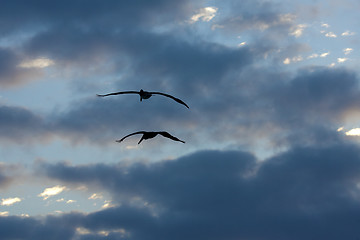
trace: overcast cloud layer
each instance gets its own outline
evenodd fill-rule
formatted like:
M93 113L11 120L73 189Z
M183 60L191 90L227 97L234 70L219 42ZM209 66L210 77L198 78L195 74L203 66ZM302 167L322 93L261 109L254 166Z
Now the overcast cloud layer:
M360 42L356 31L336 18L329 25L321 17L336 16L338 8L360 10L358 3L350 0L324 2L248 1L146 1L36 1L4 0L0 9L0 151L0 187L7 195L0 196L0 239L134 239L220 239L224 240L241 239L356 239L359 235L358 225L360 218L360 150L356 136L350 136L347 131L358 126L360 99L358 60L355 55ZM70 200L54 196L77 188L110 195L111 200L103 200L97 211L67 210L29 216L24 206L23 215L12 213L12 205L23 206L36 198L46 206L61 202L82 204L80 200ZM138 139L134 137L119 145L113 141L131 132L141 130L164 130L187 142L183 144L158 137L136 146ZM191 109L162 96L156 96L140 102L138 94L100 98L95 95L117 91L141 89L166 92L185 101ZM16 196L29 183L38 185L32 196ZM62 189L47 200L37 189L51 189ZM119 148L118 155L107 158L114 145ZM103 154L92 156L94 150ZM61 160L62 155L72 156Z

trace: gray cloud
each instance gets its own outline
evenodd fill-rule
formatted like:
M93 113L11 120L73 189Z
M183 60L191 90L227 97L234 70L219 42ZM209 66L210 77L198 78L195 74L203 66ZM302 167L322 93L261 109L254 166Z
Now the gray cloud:
M104 98L99 98L94 95L102 92L94 92L92 97L84 98L75 102L68 108L41 116L28 110L16 107L2 106L0 110L2 117L2 138L24 140L36 137L55 135L59 135L71 140L89 140L95 143L109 142L122 136L132 131L145 130L164 130L172 132L176 135L180 125L184 134L190 136L195 141L199 141L207 134L215 134L216 138L208 137L208 142L221 140L230 141L236 140L249 142L259 134L275 141L292 143L297 138L301 143L309 141L321 133L335 136L328 139L337 139L338 133L334 132L345 113L356 108L359 101L358 76L349 70L343 69L315 68L301 70L294 77L271 72L265 69L261 70L247 67L236 76L229 76L222 72L223 80L207 86L205 81L199 80L187 84L204 85L206 90L202 91L200 86L196 94L188 93L182 89L167 92L184 100L191 107L188 109L170 99L159 96L155 96L149 100L140 102L137 95L112 96Z
M341 236L351 238L358 235L359 231L351 226L356 225L359 210L358 203L359 191L357 186L359 179L360 162L358 147L344 143L322 147L297 147L273 157L262 163L257 163L255 158L247 153L235 151L231 152L203 151L174 160L147 165L137 164L126 167L102 164L79 166L71 166L60 163L42 165L42 170L49 177L69 183L94 184L100 185L112 193L115 199L125 205L87 215L80 225L92 229L116 229L123 228L129 232L132 239L185 239L196 239L200 238L213 239L255 238L260 239L294 239L315 238L337 239ZM134 196L142 198L149 205L135 207L128 204Z
M3 140L9 140L17 142L30 141L34 138L41 137L45 137L49 133L48 131L49 129L43 118L39 116L24 108L2 105L0 108L0 138Z
M34 3L30 3L26 1L19 0L17 1L5 1L0 13L2 23L8 23L0 25L0 31L3 33L9 33L27 29L38 26L47 27L52 27L59 24L76 24L84 26L90 24L96 26L101 26L105 25L113 27L127 27L149 25L163 21L180 17L188 11L188 1L172 2L161 0L152 1L151 4L147 1L140 0L132 1L108 1L106 5L101 1L96 0L86 1L76 1L78 2L67 1L51 4L43 0L39 0ZM161 16L157 13L162 12ZM68 10L71 5L71 11Z
M23 59L11 49L3 48L0 47L0 86L4 87L8 87L21 84L30 80L34 80L37 77L41 76L41 72L37 70L32 69L28 69L19 67Z

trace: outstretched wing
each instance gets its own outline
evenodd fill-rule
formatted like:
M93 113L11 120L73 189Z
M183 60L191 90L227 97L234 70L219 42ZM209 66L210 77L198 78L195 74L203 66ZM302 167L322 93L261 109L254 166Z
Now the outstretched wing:
M133 135L139 134L143 134L146 132L144 131L137 131L139 132L135 132L127 135L119 140L116 140L116 142L120 142L119 143L123 141L124 139Z
M139 92L137 91L121 91L123 92L118 92L112 93L101 95L102 94L97 94L98 97L104 97L112 95L127 94L139 94Z
M152 94L156 94L165 96L171 98L177 102L184 105L188 108L190 107L186 104L186 103L179 99L175 97L168 94L163 93L159 92L149 92Z
M181 140L174 136L173 136L167 132L163 131L162 132L158 132L159 134L163 136L171 139L175 141L179 141L180 142L185 143L185 142Z

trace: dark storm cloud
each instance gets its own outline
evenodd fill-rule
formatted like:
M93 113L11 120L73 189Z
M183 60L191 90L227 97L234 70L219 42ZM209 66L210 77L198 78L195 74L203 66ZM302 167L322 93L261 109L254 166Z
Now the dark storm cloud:
M100 185L113 193L113 199L124 204L119 207L90 214L79 223L82 227L99 230L104 229L113 230L122 228L130 234L128 239L236 239L308 239L313 238L326 239L353 238L359 235L359 230L355 227L360 215L359 199L360 161L359 156L360 150L354 146L344 142L324 147L297 147L273 157L262 163L257 163L255 158L247 153L236 151L221 152L217 151L203 151L174 160L145 165L137 164L126 167L102 164L78 166L71 166L60 163L42 165L42 171L49 177L69 183L90 184ZM131 197L140 197L148 204L138 207L130 207Z

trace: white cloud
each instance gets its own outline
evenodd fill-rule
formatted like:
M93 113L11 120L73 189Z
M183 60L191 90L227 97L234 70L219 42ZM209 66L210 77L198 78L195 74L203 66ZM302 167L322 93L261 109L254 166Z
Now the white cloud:
M297 56L295 57L294 57L290 59L291 58L287 58L282 62L285 64L290 64L292 62L298 62L303 60L303 57L301 56Z
M300 24L298 25L293 29L292 30L290 33L290 35L297 37L300 37L303 33L303 32L306 27L306 25L304 24Z
M38 58L36 59L35 59L24 61L19 64L19 67L26 68L44 68L55 64L56 63L52 60L47 58Z
M340 127L336 130L339 132L344 130L344 129L343 125L342 127Z
M350 54L353 50L352 48L346 48L344 49L343 50L344 54L346 55Z
M112 201L107 200L107 202L106 200L101 208L104 209L116 206L110 202Z
M208 22L214 18L216 13L218 9L219 8L213 7L204 7L206 8L201 8L198 13L192 16L190 20L190 23L194 23L200 20Z
M350 130L345 133L347 136L360 136L360 128L354 128Z
M0 212L0 216L6 217L4 216L9 216L9 212L7 211L2 211L4 212Z
M78 202L75 200L71 200L71 199L65 202L68 204Z
M54 196L58 194L59 194L67 188L64 186L57 185L57 186L49 188L46 188L43 192L38 195L39 197L43 197L44 200L48 199L49 197Z
M246 45L246 42L242 42L238 44L238 48L239 47Z
M321 56L322 58L327 57L330 53L331 52L328 52L320 54L320 58Z
M348 58L337 58L338 63L342 63L348 60Z
M21 202L21 199L17 197L13 198L11 198L3 199L1 201L1 205L4 206L10 206L18 202Z
M330 26L330 25L326 23L322 23L324 24L321 24L321 27L329 28Z
M318 58L319 56L320 55L315 53L307 57L307 59Z
M290 64L291 61L290 58L286 58L283 62L285 64Z
M355 32L351 32L348 30L344 32L340 35L343 36L351 36L355 35Z
M325 34L326 37L335 38L338 36L336 34L332 32L329 32Z
M104 197L100 194L95 193L91 195L88 199L92 199L93 200L97 199L101 199Z

